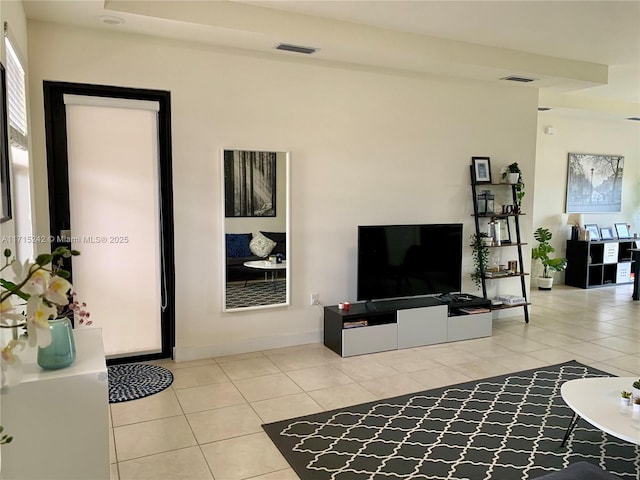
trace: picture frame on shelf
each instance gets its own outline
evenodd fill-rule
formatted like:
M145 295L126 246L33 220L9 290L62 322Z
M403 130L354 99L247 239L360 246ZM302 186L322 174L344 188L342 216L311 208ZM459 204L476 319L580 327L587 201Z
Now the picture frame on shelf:
M472 157L472 161L474 177L474 182L478 184L488 184L492 183L490 164L490 157Z
M589 232L590 236L589 235L589 240L600 240L600 235L599 228L597 224L585 224L584 226L586 231Z
M611 227L602 227L600 230L600 236L601 240L610 240L614 239L613 230Z
M615 223L614 225L618 239L626 239L631 238L631 235L629 231L628 225L625 223Z

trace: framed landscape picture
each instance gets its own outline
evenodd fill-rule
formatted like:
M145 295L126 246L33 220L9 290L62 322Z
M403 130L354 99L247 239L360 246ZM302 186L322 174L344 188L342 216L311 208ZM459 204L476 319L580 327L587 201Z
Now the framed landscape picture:
M569 153L568 164L566 207L566 213L621 213L622 197L622 186L624 162L624 157L619 155Z

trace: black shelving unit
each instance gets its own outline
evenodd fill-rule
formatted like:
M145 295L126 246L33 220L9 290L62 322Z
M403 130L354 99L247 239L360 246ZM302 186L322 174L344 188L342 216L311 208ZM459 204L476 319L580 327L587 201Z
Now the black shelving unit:
M529 324L529 304L526 289L525 277L529 275L522 270L524 265L523 260L522 247L528 243L522 242L519 221L519 217L525 214L519 211L514 213L479 213L478 206L478 186L482 189L486 187L503 188L510 188L511 190L513 205L517 205L517 190L515 184L493 183L477 183L475 180L474 169L471 165L470 170L472 200L474 211L473 215L477 234L481 234L480 221L482 218L505 220L507 223L507 229L511 242L498 245L488 246L489 249L517 248L518 262L520 272L509 275L496 277L487 277L486 272L482 272L481 279L482 292L485 299L487 298L486 280L491 280L500 281L506 279L520 278L521 295L524 299L524 303L513 305L504 305L496 306L492 305L491 310L500 310L514 308L523 308L525 322ZM510 222L513 222L515 233L515 242L511 235L511 229Z

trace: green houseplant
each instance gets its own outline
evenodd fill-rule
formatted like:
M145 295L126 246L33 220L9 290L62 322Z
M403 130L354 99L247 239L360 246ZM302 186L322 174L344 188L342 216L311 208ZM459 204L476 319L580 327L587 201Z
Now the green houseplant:
M514 182L516 191L517 205L521 207L522 200L525 195L524 186L525 188L522 172L517 162L515 162L501 169L502 179L508 182L509 174L518 174L518 179Z
M550 243L553 234L547 229L540 227L534 233L535 240L539 242L537 247L532 248L532 259L540 261L543 267L543 273L541 277L538 277L538 288L542 290L551 290L553 282L553 273L564 270L567 265L567 259L562 257L551 258L550 254L556 252Z
M489 257L489 250L484 239L489 238L486 233L481 232L479 233L474 233L471 237L472 255L475 269L471 276L475 283L477 288L481 288L482 283L481 282L485 271L487 270Z

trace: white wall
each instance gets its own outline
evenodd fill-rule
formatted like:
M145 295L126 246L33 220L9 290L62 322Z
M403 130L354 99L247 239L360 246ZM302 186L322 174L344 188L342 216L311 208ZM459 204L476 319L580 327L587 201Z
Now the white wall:
M568 153L593 153L619 155L625 156L624 164L622 202L622 212L606 214L584 214L584 223L594 223L602 227L611 226L615 223L627 222L631 224L631 231L640 234L640 123L635 121L595 119L557 114L552 111L539 113L538 128L538 143L535 173L536 181L533 228L542 226L551 230L554 236L552 242L558 256L564 255L566 251L566 241L570 236L570 228L567 224L568 215L565 213L568 157ZM548 135L543 132L548 125L554 127L555 135ZM562 282L565 274L556 274L557 280ZM539 262L535 262L534 272L535 276L539 267Z
M84 30L30 21L29 28L34 157L38 165L37 178L39 230L48 233L42 90L43 79L170 90L172 114L176 255L177 360L322 340L322 310L308 306L310 292L319 292L322 303L333 304L343 300L355 300L357 224L463 222L467 238L473 231L468 165L472 156L490 156L495 176L499 168L517 160L523 169L529 192L533 192L538 91L526 87L381 72L326 63L300 62L296 56L273 56L144 37ZM291 151L292 208L291 233L292 301L291 307L240 313L222 313L221 208L220 150L227 147ZM465 249L463 290L473 292L470 248ZM524 217L523 235L531 234L530 217ZM525 196L524 211L532 209L533 194Z

